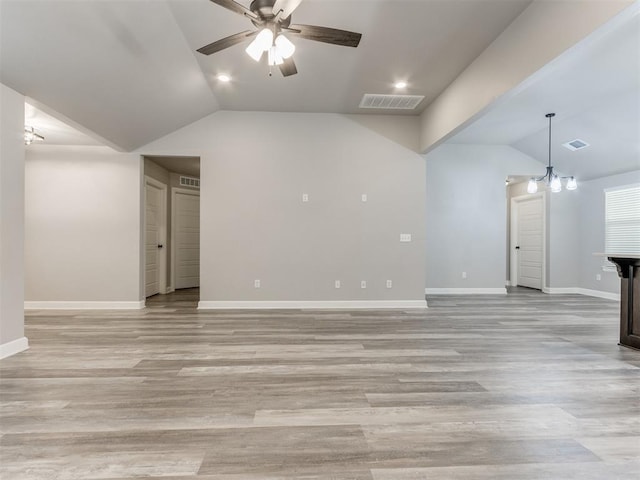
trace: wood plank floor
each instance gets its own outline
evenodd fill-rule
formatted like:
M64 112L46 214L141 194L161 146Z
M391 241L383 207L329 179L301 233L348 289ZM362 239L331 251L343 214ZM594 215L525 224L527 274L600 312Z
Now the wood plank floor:
M579 295L546 295L520 288L507 296L430 296L428 311L338 311L200 312L195 309L198 292L193 290L152 298L143 312L37 311L28 313L25 330L32 348L0 362L0 478L63 480L158 478L179 480L333 479L338 480L477 479L639 479L640 462L640 352L618 347L618 303Z

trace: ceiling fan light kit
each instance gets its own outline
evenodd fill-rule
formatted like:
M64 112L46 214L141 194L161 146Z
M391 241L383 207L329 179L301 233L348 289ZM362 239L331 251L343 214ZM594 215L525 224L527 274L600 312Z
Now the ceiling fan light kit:
M529 181L527 187L527 192L532 194L537 192L538 188L538 182L545 182L553 193L557 193L562 191L562 180L566 180L566 190L573 190L577 189L577 182L574 176L565 176L561 177L554 173L553 167L551 164L551 147L552 143L551 130L551 121L555 114L556 113L549 113L544 116L549 119L549 146L548 165L546 168L546 173L540 177L532 177Z
M210 1L231 11L248 18L258 30L241 32L222 39L200 48L198 52L207 56L247 40L255 36L254 40L249 44L245 51L254 61L259 62L267 51L267 62L269 66L278 66L285 77L293 75L298 72L292 57L296 49L295 45L284 34L309 40L343 46L358 47L361 38L361 34L353 32L320 26L291 24L291 15L303 0L253 0L248 8L233 0L210 0Z
M37 133L36 132L33 126L25 126L24 129L24 139L25 145L30 145L35 141L44 141L44 136L41 135Z

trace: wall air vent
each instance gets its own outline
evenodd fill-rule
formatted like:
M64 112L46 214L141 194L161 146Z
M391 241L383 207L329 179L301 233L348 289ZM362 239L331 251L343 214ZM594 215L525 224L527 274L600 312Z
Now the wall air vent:
M186 186L196 188L200 188L200 180L196 178L181 176L180 177L180 185L182 186Z
M588 143L583 141L579 139L574 140L563 144L564 147L572 151L576 151L587 147L590 146Z
M373 109L411 110L415 109L420 104L424 98L424 96L410 95L396 95L374 94L365 94L359 106L360 108Z

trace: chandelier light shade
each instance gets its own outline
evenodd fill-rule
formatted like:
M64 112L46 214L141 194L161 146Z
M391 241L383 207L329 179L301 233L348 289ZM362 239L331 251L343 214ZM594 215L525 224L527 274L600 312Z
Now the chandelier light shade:
M24 137L25 145L29 145L33 143L35 141L43 141L44 137L35 132L35 131L34 127L30 126L25 126L24 131Z
M561 177L554 173L554 169L551 163L552 132L551 125L552 118L555 116L555 113L549 113L544 116L549 119L549 144L548 165L546 168L546 173L540 177L532 177L529 181L527 187L528 193L536 193L538 189L538 182L545 182L553 193L557 193L562 191L562 180L566 180L566 190L573 190L577 189L577 180L572 176Z

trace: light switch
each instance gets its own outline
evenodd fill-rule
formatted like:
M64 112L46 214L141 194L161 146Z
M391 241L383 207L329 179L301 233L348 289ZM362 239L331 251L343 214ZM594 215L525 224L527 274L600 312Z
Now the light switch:
M400 234L400 242L410 242L412 241L412 237L411 234L409 234L403 233L405 234Z
M341 281L339 280L335 280L335 287L336 289L340 289L341 287Z
M363 280L362 282L361 280L361 289L366 289L367 287L367 282Z
M367 198L367 194L362 194L361 197L362 202L367 202L368 196Z
M393 283L392 280L387 280L386 283L386 287L387 289L391 289L393 287Z
M307 193L303 193L302 196L302 202L306 202L305 203L309 201L309 195Z
M255 279L257 280L254 280L254 288L260 288L261 286L261 281L259 279Z

